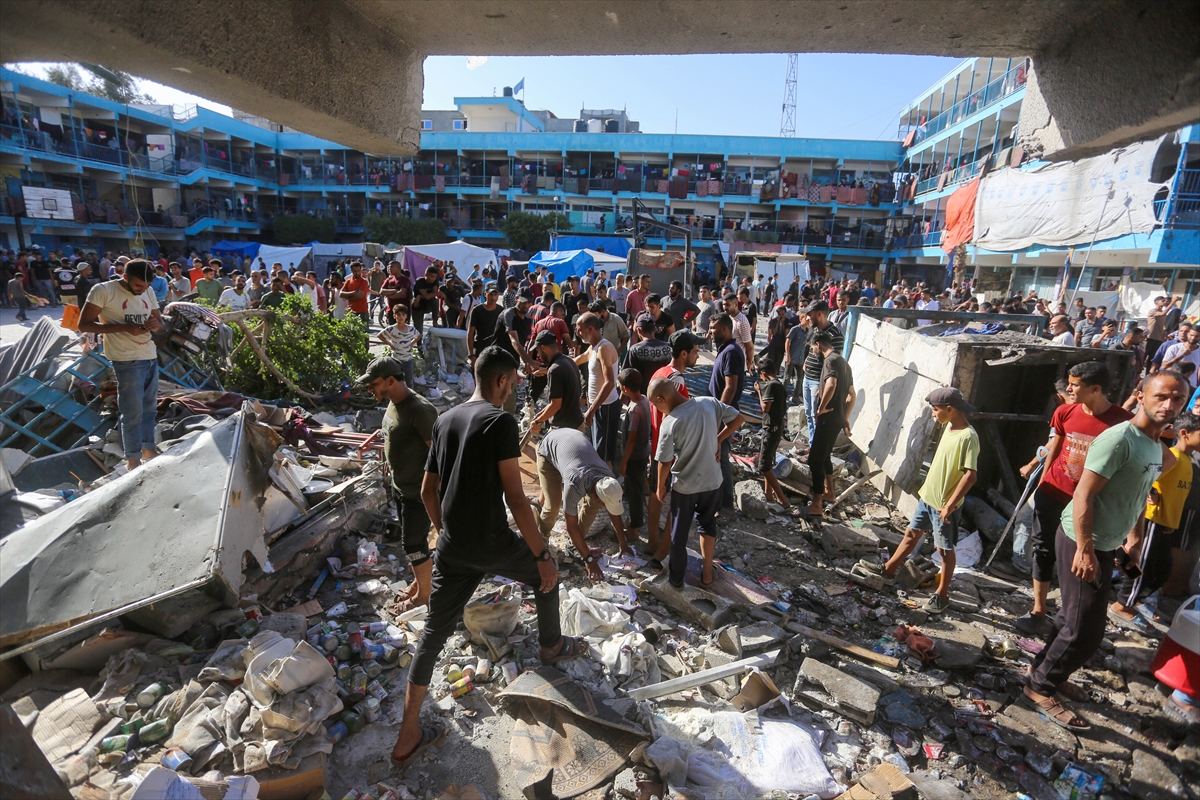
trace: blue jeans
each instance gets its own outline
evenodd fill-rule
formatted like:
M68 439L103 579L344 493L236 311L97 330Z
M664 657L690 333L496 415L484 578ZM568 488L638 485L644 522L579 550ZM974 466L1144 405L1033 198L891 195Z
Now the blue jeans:
M815 436L816 424L816 405L819 400L819 393L820 381L804 376L803 381L803 400L810 445Z
M158 368L156 359L133 361L112 361L117 383L117 403L120 416L120 427L122 443L126 459L141 459L143 450L156 450L155 435L158 382Z

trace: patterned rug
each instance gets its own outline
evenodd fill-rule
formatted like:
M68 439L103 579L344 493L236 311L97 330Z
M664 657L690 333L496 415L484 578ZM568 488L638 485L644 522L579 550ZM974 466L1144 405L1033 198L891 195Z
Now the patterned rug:
M553 769L551 787L556 798L570 798L601 784L624 767L631 751L641 742L650 738L643 730L603 704L557 669L544 666L524 673L499 695L515 718L510 751L517 784L526 787L543 779Z

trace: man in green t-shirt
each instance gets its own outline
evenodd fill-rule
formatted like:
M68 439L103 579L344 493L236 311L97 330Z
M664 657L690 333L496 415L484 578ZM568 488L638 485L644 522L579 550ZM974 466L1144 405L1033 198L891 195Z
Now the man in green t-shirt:
M219 301L220 296L226 287L220 281L215 278L215 270L211 267L203 267L203 278L196 283L195 289L199 294L201 299L208 301L215 306Z
M936 591L923 606L924 611L935 614L945 611L949 606L948 594L956 562L956 548L962 503L967 493L976 482L980 447L978 435L968 423L966 415L976 411L957 388L944 387L933 390L926 398L934 418L944 428L926 479L919 492L919 501L902 540L892 557L882 566L876 560L862 559L860 567L890 580L918 545L926 532L932 532L934 544L942 558L943 564Z
M431 521L421 497L421 486L438 411L430 402L410 389L405 381L405 371L402 364L389 356L382 356L375 359L358 379L380 402L388 402L382 425L385 457L391 474L392 493L397 509L397 520L391 526L399 536L414 573L414 580L407 591L395 598L394 613L401 613L428 603L431 590L433 565L429 544Z
M283 292L284 284L283 278L276 277L271 280L271 291L263 295L259 303L259 307L265 309L277 309L282 307L284 299L287 295Z
M1161 431L1181 412L1189 395L1189 384L1180 373L1165 369L1148 377L1137 395L1139 409L1134 419L1110 427L1092 440L1072 502L1065 507L1056 536L1056 545L1060 591L1060 609L1043 650L1037 656L1020 700L1070 731L1088 730L1090 725L1056 699L1056 693L1070 700L1087 700L1082 690L1068 680L1072 673L1087 662L1099 648L1105 631L1115 550L1123 544L1132 556L1141 552L1147 500L1152 485L1162 471L1164 446L1160 442Z

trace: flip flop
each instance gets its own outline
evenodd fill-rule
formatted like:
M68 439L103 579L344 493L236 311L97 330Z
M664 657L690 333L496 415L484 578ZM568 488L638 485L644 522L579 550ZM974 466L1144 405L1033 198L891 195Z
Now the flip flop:
M1151 629L1150 625L1143 618L1136 614L1131 618L1127 618L1115 611L1110 607L1108 610L1108 619L1120 628L1144 634L1149 633Z
M1075 732L1085 732L1091 730L1091 725L1052 696L1042 701L1036 701L1029 697L1023 689L1017 698L1018 702L1030 709L1046 717L1055 724L1067 730Z
M588 648L580 637L564 636L562 646L558 654L550 658L546 658L542 659L543 663L549 665L555 664L562 660L580 657L588 652Z
M421 727L421 741L405 756L398 758L393 755L390 760L394 767L402 769L423 752L431 747L439 747L446 737L447 729L439 725L426 727Z

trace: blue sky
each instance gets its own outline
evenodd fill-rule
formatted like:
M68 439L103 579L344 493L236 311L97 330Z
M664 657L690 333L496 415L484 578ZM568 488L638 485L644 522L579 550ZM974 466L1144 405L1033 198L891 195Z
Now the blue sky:
M783 54L669 56L489 57L483 65L471 71L464 56L429 57L425 64L424 107L434 109L452 109L454 96L491 96L525 78L525 103L531 108L546 108L563 117L572 117L582 108L626 108L644 132L775 136L779 135L787 58ZM900 110L958 63L958 58L848 54L799 54L796 133L797 137L863 139L894 138ZM141 81L142 90L164 104L198 103L228 114L230 108L150 81ZM42 77L48 65L28 63L19 66L22 71Z
M466 57L430 57L425 61L425 108L450 110L454 96L489 96L525 78L525 105L571 118L582 108L626 108L644 132L667 133L679 133L778 136L780 128L787 56L782 54L742 55L522 57L491 57L476 70L468 70ZM800 54L798 66L796 135L800 137L874 139L895 137L899 110L951 69L961 59L940 57L843 54Z

